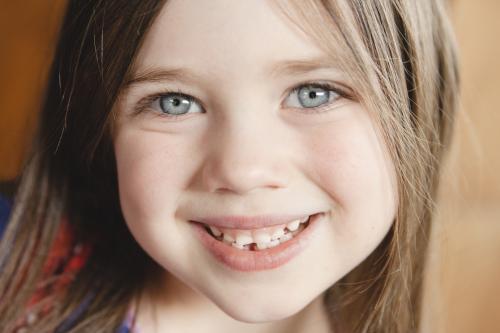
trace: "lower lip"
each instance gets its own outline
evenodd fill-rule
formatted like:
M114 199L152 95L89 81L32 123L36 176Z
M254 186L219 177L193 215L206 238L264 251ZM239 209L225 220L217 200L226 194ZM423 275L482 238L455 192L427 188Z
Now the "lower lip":
M310 244L314 237L322 219L325 214L321 213L311 217L308 226L290 240L273 248L263 250L251 251L240 250L213 238L205 229L203 224L195 222L191 222L192 225L198 238L205 247L218 260L233 270L249 272L274 269L285 264L298 255Z

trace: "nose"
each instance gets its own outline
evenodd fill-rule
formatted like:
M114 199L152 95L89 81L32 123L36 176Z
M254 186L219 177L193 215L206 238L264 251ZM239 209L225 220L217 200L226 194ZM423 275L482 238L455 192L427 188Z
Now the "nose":
M286 144L280 134L270 126L263 126L264 122L256 117L248 117L248 118L218 126L210 137L210 148L202 168L202 177L204 185L210 192L228 192L241 195L261 189L277 189L287 187L290 180L290 165L286 163Z

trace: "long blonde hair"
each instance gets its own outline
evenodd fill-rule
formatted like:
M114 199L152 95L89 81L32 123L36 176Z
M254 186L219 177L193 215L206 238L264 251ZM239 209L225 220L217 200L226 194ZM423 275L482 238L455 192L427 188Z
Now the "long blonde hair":
M328 290L325 300L334 325L341 323L348 332L412 332L419 328L423 272L443 155L450 145L454 117L458 104L459 83L455 43L443 2L438 0L304 0L306 1L279 2L287 16L317 41L346 72L359 90L359 98L378 123L396 169L398 186L398 212L391 231L377 249L361 264Z
M64 215L77 231L77 241L94 241L94 248L87 264L74 278L65 292L57 295L52 312L32 327L33 332L48 332L64 326L65 321L89 294L93 295L83 313L65 332L111 332L119 326L135 293L141 290L154 263L134 240L126 228L118 203L117 182L111 135L112 109L146 33L166 1L156 0L126 1L69 1L52 69L32 155L25 168L7 230L0 244L0 327L8 332L23 313L27 302L39 283L49 251ZM391 231L371 255L325 293L325 302L330 313L332 326L351 332L412 332L418 329L423 272L442 158L449 145L458 95L458 76L454 42L442 0L298 0L277 2L283 13L322 46L350 77L358 89L359 99L372 113L378 123L397 171L399 210Z

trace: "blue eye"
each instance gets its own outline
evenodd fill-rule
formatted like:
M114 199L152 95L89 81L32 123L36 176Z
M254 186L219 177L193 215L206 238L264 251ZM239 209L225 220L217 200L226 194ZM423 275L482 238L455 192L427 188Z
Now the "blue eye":
M158 101L162 113L173 116L177 116L195 112L202 112L201 106L190 96L178 93L169 93L159 97Z
M344 89L332 85L332 84L320 82L310 82L296 86L291 90L281 106L299 109L308 109L312 112L320 112L321 108L331 104L341 98L352 98L350 93ZM168 118L177 118L192 113L205 113L205 110L197 98L179 91L167 91L149 96L142 100L135 106L136 114L140 113L144 110L151 109L155 110L161 116Z
M292 91L285 101L285 106L289 107L302 108L314 108L329 104L340 97L340 93L336 92L334 88L327 85L321 84L307 84L298 87L292 90Z

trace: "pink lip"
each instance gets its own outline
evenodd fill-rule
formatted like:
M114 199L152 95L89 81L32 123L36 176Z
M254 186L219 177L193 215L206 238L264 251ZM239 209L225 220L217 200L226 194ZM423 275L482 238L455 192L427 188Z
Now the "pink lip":
M315 230L320 226L324 212L313 216L309 222L308 226L296 236L290 240L273 248L256 251L243 251L215 239L206 231L204 226L200 223L192 222L196 234L202 243L216 259L230 268L238 271L249 272L273 269L285 264L302 252L310 243L316 234Z
M306 217L314 214L281 215L273 215L249 216L230 216L195 218L193 222L197 222L221 228L248 229L255 229L273 226L276 225L286 224L292 221Z

